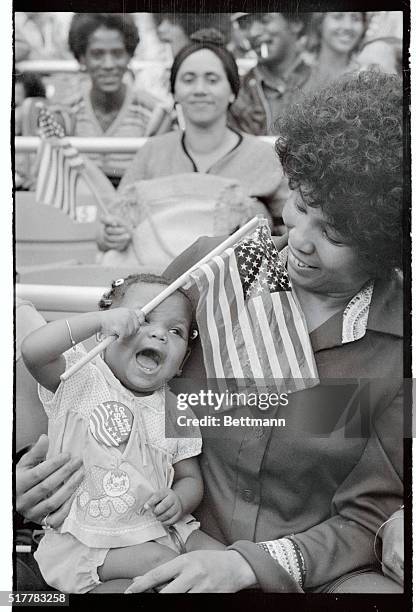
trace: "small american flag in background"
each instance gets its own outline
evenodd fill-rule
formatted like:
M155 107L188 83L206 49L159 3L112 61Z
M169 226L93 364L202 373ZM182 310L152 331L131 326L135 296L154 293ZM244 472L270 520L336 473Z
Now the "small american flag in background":
M238 381L240 386L255 387L258 391L273 388L283 392L293 392L318 384L318 376L314 357L305 321L291 290L290 280L271 238L267 222L260 219L260 225L252 234L203 265L190 275L198 290L198 302L196 316L200 333L208 379L232 379Z
M77 182L84 165L81 155L67 140L62 126L57 122L50 111L44 105L39 112L38 126L42 140L38 153L38 162L39 166L36 189L36 203L52 206L61 210L75 221L77 220L75 198Z

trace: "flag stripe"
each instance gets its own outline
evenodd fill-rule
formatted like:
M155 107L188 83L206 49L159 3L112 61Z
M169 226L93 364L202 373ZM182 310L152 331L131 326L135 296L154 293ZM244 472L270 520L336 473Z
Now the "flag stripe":
M215 261L219 269L219 303L221 310L222 317L224 325L225 343L227 350L226 355L229 359L233 377L237 379L244 377L233 335L233 327L230 314L229 301L227 298L224 276L225 277L224 271L225 265L224 259L216 256Z
M207 303L206 296L208 289L207 278L201 274L201 276L196 275L190 282L194 280L197 286L200 296L197 307L196 314L201 342L204 348L204 359L206 366L206 372L208 378L212 377L213 363L213 357L212 346L208 332L207 325Z
M291 309L293 319L303 351L311 377L318 377L314 356L309 338L308 329L307 331L306 323L300 310L297 306L296 301L292 293L287 296L289 306Z
M241 282L238 271L238 267L234 252L230 253L230 275L233 283L238 309L238 318L243 336L250 364L253 379L259 379L263 378L263 373L260 364L256 349L256 344L253 337L244 303L244 298L241 287Z
M279 329L280 333L288 360L289 366L291 373L294 378L302 378L302 376L296 356L296 354L286 325L281 325ZM284 314L280 297L278 294L272 294L272 300L277 320L285 321Z
M275 348L275 346L264 306L263 298L259 296L249 301L252 303L255 310L262 333L262 337L264 341L264 345L267 355L269 361L272 378L283 379L284 377L278 358Z
M36 190L36 202L55 207L74 220L77 220L76 209L76 187L79 174L84 170L84 163L80 154L64 137L64 131L54 118L51 112L44 107L39 114L39 126L42 137L42 141L38 153L38 176Z
M65 162L63 154L61 149L57 149L57 173L53 203L54 207L58 209L62 209L65 214L67 214L65 203L66 185L65 174L65 168L64 166Z
M51 163L51 146L46 140L42 140L39 151L39 157L40 159L39 168L36 191L36 199L37 203L41 203L44 199L45 179Z
M57 170L57 151L51 146L50 153L50 166L47 171L45 175L45 181L44 188L45 190L44 195L46 205L51 205L54 199L55 183L56 176ZM53 181L52 181L50 177L53 177Z
M202 266L202 270L205 274L207 279L206 306L206 317L205 321L212 348L212 362L211 366L213 369L214 378L226 378L222 365L219 339L216 326L213 318L211 314L214 310L214 282L213 284L214 276L209 266Z

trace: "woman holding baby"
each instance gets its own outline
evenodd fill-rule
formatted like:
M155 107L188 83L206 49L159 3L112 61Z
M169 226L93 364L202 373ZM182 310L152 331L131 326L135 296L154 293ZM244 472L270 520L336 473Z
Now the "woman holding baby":
M295 104L281 120L276 149L293 193L284 209L283 218L287 231L287 248L282 251L296 296L304 312L321 384L292 394L288 406L279 408L278 416L287 419L285 429L255 428L218 437L204 436L201 465L205 493L196 514L203 531L227 546L226 550L199 550L183 554L135 579L128 592L141 592L164 585L160 592L231 592L254 588L278 592L401 592L404 562L399 550L388 556L392 580L380 573L378 529L402 504L403 323L402 252L402 91L398 78L372 72L343 79ZM18 488L18 506L24 514L41 519L48 513L48 524L56 529L63 518L60 509L67 497L58 498L59 487L49 487L56 505L45 500L39 480L26 468L24 486ZM212 248L216 239L201 238L168 267L166 274L174 279ZM183 369L183 376L200 386L204 370L201 351L197 345ZM280 248L286 243L284 238L277 240ZM385 526L383 536L394 521Z

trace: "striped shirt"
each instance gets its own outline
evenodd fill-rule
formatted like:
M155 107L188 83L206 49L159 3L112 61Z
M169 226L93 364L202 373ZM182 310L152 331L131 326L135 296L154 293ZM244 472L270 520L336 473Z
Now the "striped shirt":
M69 103L70 110L74 123L72 136L83 137L141 137L153 135L163 130L163 126L166 125L166 111L158 100L147 92L135 90L127 84L125 100L118 114L108 129L104 131L98 120L93 108L88 89ZM115 153L91 153L87 156L98 165L106 175L112 178L121 177L135 154Z

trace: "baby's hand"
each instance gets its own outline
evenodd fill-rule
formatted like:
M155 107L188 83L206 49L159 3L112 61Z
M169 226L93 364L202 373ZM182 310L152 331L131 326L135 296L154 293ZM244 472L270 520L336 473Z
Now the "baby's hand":
M101 333L107 336L117 335L119 338L123 338L131 336L137 333L140 327L145 320L145 315L140 311L124 308L116 308L101 312Z
M155 492L149 499L146 505L152 509L157 519L164 525L173 525L180 519L183 513L182 504L178 495L174 490L167 488L162 488Z

